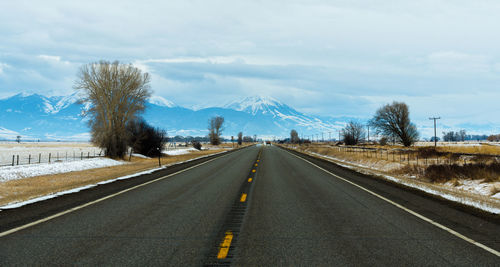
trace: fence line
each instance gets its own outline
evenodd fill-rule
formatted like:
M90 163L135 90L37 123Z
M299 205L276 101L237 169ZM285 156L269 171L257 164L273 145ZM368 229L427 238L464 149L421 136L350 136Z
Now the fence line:
M337 148L337 151L347 153L360 154L368 158L380 158L389 161L392 154L392 161L395 162L405 163L410 166L413 162L414 166L424 165L424 166L444 164L446 165L459 164L464 163L462 164L473 163L472 159L468 162L466 157L484 157L496 160L500 159L500 155L466 153L446 152L433 152L432 156L420 155L422 152L417 150L401 149L374 148L354 146L340 146L332 147L333 148Z
M89 151L77 153L73 150L72 153L64 152L56 152L28 154L28 156L20 157L20 154L12 154L12 161L7 164L6 162L0 162L0 167L10 166L25 165L48 163L60 162L67 161L73 161L86 159L93 158L103 157L104 155L101 149L97 154L95 150L91 152ZM44 157L41 155L45 155Z

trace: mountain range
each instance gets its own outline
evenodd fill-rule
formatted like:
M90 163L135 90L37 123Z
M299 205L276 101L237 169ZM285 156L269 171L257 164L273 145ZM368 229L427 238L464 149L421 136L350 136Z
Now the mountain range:
M331 132L333 137L349 118L321 118L304 114L285 104L271 97L252 96L233 101L224 105L197 109L183 107L159 96L152 96L148 101L143 116L147 122L154 126L167 130L169 136L179 135L184 136L206 136L209 117L220 116L225 118L223 137L235 136L241 131L245 135L256 135L262 138L285 137L289 135L291 129L295 129L301 134L309 135L321 132ZM83 115L87 107L78 103L79 96L75 93L67 96L55 96L49 97L37 94L27 94L21 93L10 97L0 100L0 139L14 140L19 134L24 140L70 140L79 141L90 140L89 129L87 125L88 118Z

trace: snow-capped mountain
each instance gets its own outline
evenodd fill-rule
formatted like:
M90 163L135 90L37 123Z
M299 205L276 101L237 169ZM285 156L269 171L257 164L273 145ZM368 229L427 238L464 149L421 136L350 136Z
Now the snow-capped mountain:
M159 106L171 108L178 106L173 103L173 102L166 99L160 96L151 96L149 100L149 103Z
M287 106L283 104L277 100L271 97L251 96L252 97L247 97L241 100L233 101L223 106L224 108L233 109L238 111L242 111L253 115L262 114L271 114L277 116L282 111L289 112L287 111L294 110Z
M248 97L228 103L220 107L209 107L198 109L192 109L179 106L170 101L159 96L152 96L147 104L146 112L142 115L150 124L167 130L169 135L191 135L195 136L206 135L208 119L216 115L225 117L225 136L236 136L238 132L242 131L244 135L256 135L265 137L278 136L288 136L291 129L295 129L303 134L316 133L322 131L334 131L342 126L332 121L306 115L275 99L268 97ZM87 108L78 103L79 97L77 93L66 96L59 96L47 97L36 94L18 94L8 98L0 99L0 138L10 139L17 134L29 139L57 139L61 140L85 137L89 130L82 112Z

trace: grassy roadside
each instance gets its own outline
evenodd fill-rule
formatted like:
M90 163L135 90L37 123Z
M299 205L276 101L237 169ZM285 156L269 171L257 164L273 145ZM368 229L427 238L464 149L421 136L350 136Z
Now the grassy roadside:
M400 171L405 168L405 164L401 163L385 161L383 158L366 157L361 154L339 152L335 149L331 149L323 146L285 146L284 147L304 153L317 158L321 158L376 178L399 184L426 192L439 198L450 200L487 211L500 210L500 199L495 198L490 195L485 195L463 190L447 184L430 182L424 179L419 179L413 176L404 175L406 174ZM499 184L495 183L491 185L492 193L497 192L496 188Z
M9 181L0 183L0 206L12 203L24 201L38 197L76 188L128 175L158 167L158 158L147 159L132 157L131 161L123 165L108 167L51 175L47 175ZM194 151L187 154L172 156L165 156L161 158L162 165L171 164L225 151L228 148L222 146L219 148L213 148L210 150Z

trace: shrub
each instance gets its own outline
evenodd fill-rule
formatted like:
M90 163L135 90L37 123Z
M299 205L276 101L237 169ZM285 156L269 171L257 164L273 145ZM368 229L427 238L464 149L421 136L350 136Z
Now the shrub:
M201 150L202 149L202 145L199 141L193 140L191 143L193 147L194 148L198 150Z
M379 144L383 146L386 146L388 142L388 138L387 137L383 137L379 140Z
M424 176L429 179L433 182L445 182L454 179L484 179L489 182L494 181L500 180L500 163L494 163L489 164L479 163L460 165L455 164L449 165L432 165L426 168Z
M128 145L132 147L133 151L147 156L154 157L159 156L167 140L165 131L157 128L152 127L143 120L139 120L130 122L127 126L128 140Z
M434 147L419 147L418 149L418 153L419 157L424 158L428 158L438 156L442 155L441 154L441 153L437 151Z

